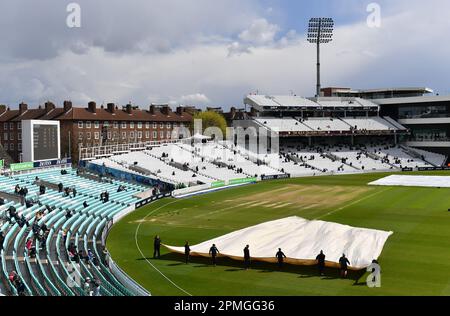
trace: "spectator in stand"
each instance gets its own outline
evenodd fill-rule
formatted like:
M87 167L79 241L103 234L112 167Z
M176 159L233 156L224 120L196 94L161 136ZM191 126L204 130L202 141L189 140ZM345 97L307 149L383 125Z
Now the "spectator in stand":
M33 247L33 238L28 238L26 242L26 249L31 258L34 258L36 254L36 249L34 245Z
M58 186L59 193L62 193L63 191L63 184L61 183L59 183Z
M44 185L40 185L39 189L40 195L44 195L46 193L46 189Z
M5 238L3 231L0 231L0 251L3 250L3 246Z
M62 235L64 243L65 244L67 240L67 236L68 230L67 228L62 231Z
M93 296L101 296L100 291L100 282L98 280L94 280L93 285Z
M77 191L75 187L74 186L72 190L73 198L75 198L77 194Z
M83 288L84 292L86 296L92 296L91 289L91 280L88 276L85 280ZM78 170L77 171L78 173Z
M89 206L87 202L85 200L83 203L83 207L86 208Z
M28 221L23 214L22 214L18 222L19 227L22 228L26 225L28 227L29 227L29 223Z
M17 184L15 187L14 191L16 195L19 195L21 189L19 185Z

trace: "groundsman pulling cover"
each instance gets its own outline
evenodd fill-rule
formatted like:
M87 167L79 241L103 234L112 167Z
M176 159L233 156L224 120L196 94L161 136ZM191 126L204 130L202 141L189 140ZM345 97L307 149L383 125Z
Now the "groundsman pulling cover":
M243 250L246 245L250 245L250 252L252 260L276 263L275 255L280 247L287 257L284 262L297 265L314 265L316 257L322 249L326 257L326 265L330 267L338 267L339 259L344 253L350 262L349 269L356 270L365 269L375 260L379 257L387 240L393 233L378 230L359 228L323 221L311 221L298 217L291 217L268 222L240 230L190 247L192 256L199 256L208 257L210 248L214 243L220 252L220 256L227 257L236 260L243 260ZM184 247L176 247L165 245L171 252L184 253Z

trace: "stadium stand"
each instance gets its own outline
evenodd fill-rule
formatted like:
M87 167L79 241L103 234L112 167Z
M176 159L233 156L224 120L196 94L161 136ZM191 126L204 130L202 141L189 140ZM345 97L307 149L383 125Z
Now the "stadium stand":
M1 220L1 230L5 237L1 254L1 270L3 282L0 287L3 294L32 296L39 295L54 295L81 296L90 295L83 285L89 280L97 280L100 284L100 294L104 296L118 296L133 295L111 273L104 263L104 252L99 241L101 237L101 232L114 215L140 200L133 195L149 190L150 188L121 181L103 182L100 187L97 181L78 176L75 170L68 170L67 174L62 174L60 168L45 171L11 176L0 176L0 191L14 195L16 185L27 188L28 192L24 199L28 202L23 205L18 202L6 200L0 208ZM37 180L55 184L63 183L65 188L76 188L77 194L63 192L47 187L45 194L40 194ZM99 195L105 191L109 191L109 199L102 201ZM17 214L11 218L11 207L15 208ZM73 244L79 252L70 249ZM119 187L126 188L122 192ZM29 243L30 237L34 242Z

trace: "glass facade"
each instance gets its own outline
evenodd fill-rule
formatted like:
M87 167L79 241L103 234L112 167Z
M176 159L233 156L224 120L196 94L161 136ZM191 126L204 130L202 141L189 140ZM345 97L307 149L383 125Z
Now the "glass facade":
M431 118L450 117L450 113L447 109L447 106L443 105L423 105L419 106L399 106L399 118L402 119L427 118Z

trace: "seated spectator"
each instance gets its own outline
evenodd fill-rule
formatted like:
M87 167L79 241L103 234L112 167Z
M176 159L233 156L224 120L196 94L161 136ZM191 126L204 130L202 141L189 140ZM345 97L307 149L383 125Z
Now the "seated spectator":
M73 198L74 197L75 198L77 194L77 191L75 187L72 189Z
M86 208L89 206L87 202L85 200L83 203L83 207Z
M59 193L62 193L63 191L63 184L61 183L59 183L58 186Z
M25 224L28 228L29 227L29 223L23 214L22 215L19 221L18 222L19 227L21 228L25 226Z
M3 231L0 231L0 251L3 250L3 246L5 237Z
M40 185L39 189L40 195L44 195L46 192L46 187L44 185Z
M66 213L66 219L70 219L73 215L75 213L74 211L72 215L72 210L67 210Z

